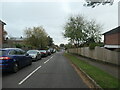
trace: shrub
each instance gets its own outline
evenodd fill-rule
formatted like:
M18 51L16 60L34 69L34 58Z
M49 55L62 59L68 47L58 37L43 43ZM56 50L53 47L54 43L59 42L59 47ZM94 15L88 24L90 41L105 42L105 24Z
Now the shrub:
M96 46L100 46L96 43L90 43L89 45L89 49L93 50L93 48L94 50Z
M22 45L20 44L15 44L15 47L18 48L22 48Z

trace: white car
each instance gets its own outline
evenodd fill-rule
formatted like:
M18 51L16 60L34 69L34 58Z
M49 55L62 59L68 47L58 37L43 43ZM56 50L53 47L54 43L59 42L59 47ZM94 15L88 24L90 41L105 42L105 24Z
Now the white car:
M36 61L41 59L41 54L39 50L29 50L26 52L30 55L28 56L31 56L33 61Z

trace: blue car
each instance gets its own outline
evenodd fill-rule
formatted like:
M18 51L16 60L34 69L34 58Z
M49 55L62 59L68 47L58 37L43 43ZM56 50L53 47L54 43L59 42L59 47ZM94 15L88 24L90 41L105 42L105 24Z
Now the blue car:
M2 69L3 73L5 71L9 71L16 72L21 68L25 66L33 64L32 63L32 58L28 55L30 54L26 54L24 50L17 48L6 48L4 49L0 49L0 69Z

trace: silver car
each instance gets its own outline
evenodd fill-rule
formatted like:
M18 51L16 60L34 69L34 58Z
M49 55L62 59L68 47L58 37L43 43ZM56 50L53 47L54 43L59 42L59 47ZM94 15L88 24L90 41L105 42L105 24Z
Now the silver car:
M29 50L26 52L30 55L28 56L31 56L33 61L36 61L41 59L41 54L39 50Z

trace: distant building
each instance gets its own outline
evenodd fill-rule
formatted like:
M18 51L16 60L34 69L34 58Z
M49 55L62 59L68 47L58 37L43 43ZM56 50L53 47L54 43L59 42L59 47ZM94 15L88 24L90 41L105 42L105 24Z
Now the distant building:
M105 46L103 47L113 50L111 49L115 50L113 49L119 49L120 51L120 26L118 27L113 29L103 34L104 36L104 42Z
M13 38L8 38L6 41L6 43L4 43L4 48L7 48L5 47L9 48L13 48L14 47L15 49L16 46L14 45L19 44L21 45L24 44L24 38L19 37L21 38L15 37L11 37Z
M5 29L4 31L4 25L6 25L6 23L4 23L4 22L0 20L0 47L1 49L3 44L4 38Z

